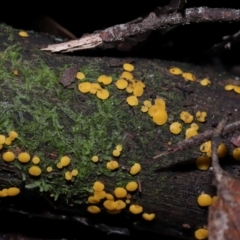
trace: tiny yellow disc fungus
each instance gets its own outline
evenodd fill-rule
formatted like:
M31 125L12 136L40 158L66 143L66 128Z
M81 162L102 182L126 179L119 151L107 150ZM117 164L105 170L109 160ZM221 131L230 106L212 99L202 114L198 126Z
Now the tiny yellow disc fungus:
M104 184L98 181L96 181L93 186L93 190L95 191L99 191L99 192L104 190Z
M109 96L110 94L108 90L104 89L99 89L101 90L97 90L96 96L100 99L102 100L106 100Z
M106 197L107 200L114 200L114 198L112 194L107 193L105 197Z
M106 196L106 192L104 191L94 191L94 197L95 197L101 200L102 198L103 200Z
M94 196L89 196L88 199L88 203L95 204L99 203L100 201L101 200Z
M140 214L143 210L142 206L138 205L131 205L129 208L130 212L134 214Z
M71 160L68 156L64 156L60 159L60 163L62 167L65 167L69 165L71 161Z
M206 141L208 142L204 142L204 143L200 145L200 151L206 153L211 152L211 144L212 146L211 141Z
M201 80L200 83L202 86L206 86L211 84L211 81L207 78L205 78Z
M80 92L84 93L88 93L90 91L91 87L91 83L89 82L85 82L78 84L78 88Z
M8 138L5 138L5 143L3 144L7 145L11 145L12 143L12 139L11 141L10 137L6 137Z
M127 98L126 100L127 102L130 106L137 106L138 104L138 98L136 96L133 95L128 97Z
M10 162L14 160L15 158L15 154L13 152L9 151L5 152L2 156L3 160L7 162Z
M106 209L111 210L116 209L117 204L116 203L115 201L111 200L105 200L103 204Z
M52 173L53 168L50 166L46 168L46 171L50 173L51 171Z
M116 84L117 88L123 90L121 89L126 89L128 85L128 82L124 79L121 79L117 80Z
M155 105L157 106L159 110L165 110L166 108L166 104L164 100L165 99L160 98L156 98L154 101Z
M141 170L141 165L138 163L136 163L131 167L130 172L131 175L135 175L139 173Z
M126 87L126 92L129 93L133 93L133 87L130 85L128 85L127 89Z
M91 88L89 92L92 94L96 94L98 90L102 89L99 83L91 83Z
M133 95L137 97L138 97L142 96L144 91L142 86L137 86L133 88Z
M210 195L206 194L202 194L198 196L197 201L199 205L200 206L204 207L209 206L212 204L212 199Z
M240 86L234 86L233 90L237 93L239 94L240 92Z
M121 75L121 79L122 78L129 80L132 80L133 79L133 75L129 72L124 71Z
M130 199L126 199L125 202L126 204L130 204L131 202L131 200Z
M182 126L179 122L175 122L171 124L169 128L171 133L175 134L179 134L182 130Z
M95 163L99 161L99 157L98 156L94 156L91 158L92 162L96 162Z
M153 122L158 125L163 125L167 122L168 118L167 112L164 110L160 110L154 115L153 116Z
M116 146L116 150L117 150L121 152L123 147L122 148L122 144L121 146L120 144Z
M148 107L148 108L152 106L152 104L150 100L146 100L143 102L144 106Z
M196 161L196 165L199 170L206 170L210 167L211 161L211 159L207 156L199 156Z
M123 69L126 71L129 71L130 72L134 70L134 65L128 63L124 63L123 65Z
M230 84L226 85L225 85L224 89L228 91L233 90L234 89L234 85Z
M141 108L141 112L148 112L148 109L150 109L146 106L142 106Z
M0 191L0 197L7 197L8 195L7 190L8 192L8 189L4 189Z
M193 114L192 116L189 112L185 111L182 111L180 114L180 119L185 123L191 123L193 120Z
M62 162L58 162L57 164L57 168L60 169L64 168L63 167L61 163Z
M185 138L187 139L192 137L198 135L198 131L194 128L187 128L185 134Z
M196 77L191 73L187 72L183 72L185 73L182 73L182 76L185 80L190 81L196 81Z
M213 196L212 199L212 204L213 204L217 201L218 197L217 196Z
M149 107L148 112L149 116L153 117L154 115L158 113L158 111L164 110L166 109L160 109L159 106L155 105L151 105L153 106Z
M99 76L97 81L104 84L104 85L108 85L112 83L112 77L110 76L102 75L100 76Z
M195 238L198 240L200 240L207 239L208 235L208 230L203 228L201 228L195 231Z
M90 206L88 206L87 211L93 214L97 214L97 213L101 212L101 210L98 206L92 205Z
M110 170L114 170L118 168L119 166L118 162L114 160L110 160L106 165L106 167Z
M23 31L21 31L17 34L19 34L19 36L24 37L28 37L29 36L27 32Z
M218 157L220 158L224 158L226 156L227 152L227 148L225 144L223 143L222 143L218 146L217 153Z
M8 188L7 191L7 195L10 196L15 196L19 194L20 193L20 189L16 187L10 187L12 188Z
M170 73L174 75L179 75L183 73L181 69L177 67L171 67L169 70Z
M199 130L199 126L195 123L193 123L189 126L192 128L196 128L194 129Z
M13 69L13 73L16 77L19 73L17 69L16 68L14 71Z
M122 198L126 197L127 193L127 192L124 188L120 187L117 187L114 191L115 196L118 198Z
M40 162L40 158L36 156L35 155L32 159L32 161L34 164L38 164Z
M238 147L234 149L233 152L233 156L236 160L240 161L240 147Z
M196 116L197 120L200 122L205 122L206 121L207 113L205 111L201 112L202 111L197 111Z
M30 157L29 153L25 152L21 152L18 156L18 160L23 163L26 163L30 161Z
M37 166L31 166L28 170L29 174L33 176L39 176L42 172L41 168Z
M69 181L70 180L72 179L72 175L70 171L66 171L65 174L65 179Z
M120 210L125 208L126 207L126 203L121 200L117 200L116 202L115 200L116 205L115 209L116 207L116 210Z
M80 72L77 72L76 77L78 80L83 80L85 77L84 73Z
M75 177L76 176L77 176L79 172L78 171L77 169L73 169L71 172L71 175Z
M136 182L132 181L133 182L130 182L126 185L126 189L129 191L133 191L137 190L138 186L138 184Z
M4 135L0 135L0 143L1 145L5 143L5 141L6 137Z
M149 214L147 213L143 213L142 216L145 220L150 221L151 221L155 218L155 214L153 213Z

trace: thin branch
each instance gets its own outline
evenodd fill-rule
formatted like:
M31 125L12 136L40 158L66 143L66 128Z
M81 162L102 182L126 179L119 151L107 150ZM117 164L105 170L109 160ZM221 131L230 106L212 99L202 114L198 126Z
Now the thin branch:
M165 28L176 25L184 25L192 23L211 22L227 22L240 21L240 10L232 9L211 8L205 7L200 7L196 8L190 8L185 10L184 14L178 12L171 14L165 14L158 16L152 12L144 19L140 18L127 23L113 26L101 31L96 32L87 36L85 36L77 40L70 41L65 43L50 45L46 48L41 49L45 51L58 52L70 52L85 49L96 48L94 47L100 46L104 48L111 48L115 47L118 48L119 46L127 41L127 44L133 45L144 40L148 36L147 33L159 29ZM135 36L135 42L128 42L131 36L131 41Z
M188 149L194 146L200 145L202 143L211 139L213 135L214 131L212 130L207 130L202 133L190 138L177 143L172 147L168 149L168 151L163 152L160 154L153 157L153 159L156 159L166 155L174 153L178 151L180 151ZM240 130L240 121L236 121L236 122L229 124L224 127L222 132L222 136L224 136L237 130Z

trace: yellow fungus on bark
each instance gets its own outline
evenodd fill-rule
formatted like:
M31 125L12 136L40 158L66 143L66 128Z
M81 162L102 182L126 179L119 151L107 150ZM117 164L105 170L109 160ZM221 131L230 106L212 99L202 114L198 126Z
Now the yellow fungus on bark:
M190 81L196 81L196 77L191 73L187 72L183 72L185 73L182 73L182 76L185 80Z
M199 126L195 123L193 123L189 126L192 128L196 128L194 129L199 130Z
M156 98L154 101L154 103L158 108L160 110L165 110L166 108L166 101L165 103L164 99L160 98Z
M42 172L41 168L37 166L31 166L28 170L29 174L33 176L39 176Z
M200 206L204 207L209 206L212 204L212 199L210 195L206 194L200 194L197 199L197 201L199 205Z
M8 195L6 187L4 190L3 188L0 192L0 197L7 197Z
M102 198L103 200L106 196L106 192L104 191L94 191L94 197L95 197L101 200Z
M234 89L234 85L230 84L226 85L225 85L224 89L228 91L233 90Z
M171 67L169 70L170 73L174 75L181 75L183 73L181 69L177 67Z
M185 138L187 139L192 137L198 135L198 131L194 128L187 128L185 134Z
M211 84L211 81L207 78L205 78L201 80L200 83L202 86L207 86Z
M206 170L210 167L211 163L211 159L207 156L199 156L196 161L196 165L199 170Z
M127 193L127 192L124 188L120 187L117 187L114 191L115 196L118 198L122 198L126 197Z
M115 149L114 151L113 149L112 155L115 157L119 157L121 153L119 150Z
M139 173L141 170L141 165L138 163L136 163L131 167L130 172L131 175L135 175Z
M117 204L116 203L115 201L111 200L105 200L103 204L104 207L109 210L113 210L116 209Z
M89 196L88 199L88 203L95 204L99 203L100 201L101 200L94 196Z
M163 125L167 122L168 118L167 112L164 110L160 110L155 114L153 116L153 122L158 125Z
M195 238L198 240L200 240L207 239L208 235L208 230L203 228L201 228L195 231Z
M122 148L122 144L121 146L120 144L116 146L116 150L117 150L121 152L123 147Z
M120 79L118 80L117 80L115 84L116 84L117 88L123 90L121 89L126 89L128 85L128 81L124 79Z
M25 152L21 152L18 156L18 160L23 163L26 163L30 161L30 157L29 153Z
M88 206L87 211L93 214L97 214L97 213L101 212L101 210L98 206L92 205L90 206Z
M77 176L79 172L78 171L77 169L74 169L71 171L71 175L75 177Z
M145 220L150 221L151 221L155 218L155 214L153 213L147 214L149 213L143 213L142 216Z
M144 106L148 107L148 108L152 106L152 104L150 100L146 100L143 102Z
M117 200L115 201L116 205L115 209L118 210L124 209L126 207L126 203L121 200Z
M71 180L72 179L72 175L70 171L66 171L65 174L65 179L67 180Z
M85 74L81 72L77 72L76 77L78 80L83 80L85 78Z
M95 155L95 157L94 155L91 159L93 163L94 162L95 163L99 161L99 157Z
M134 204L135 205L131 205L129 208L130 212L134 214L140 214L143 210L142 206Z
M204 142L204 143L200 145L200 151L206 153L211 152L211 148L212 144L211 141L206 141L208 142Z
M126 71L129 71L130 72L134 70L134 65L128 63L124 63L123 65L123 69Z
M106 165L106 167L110 170L114 170L118 168L119 166L118 162L114 160L110 160Z
M200 112L202 111L197 111L196 115L196 119L200 122L205 122L206 121L207 113L204 111Z
M78 88L80 92L84 93L88 93L90 91L91 87L91 83L89 82L85 82L78 84Z
M70 164L71 160L68 156L63 156L60 160L61 166L64 167L68 166Z
M95 183L94 181L93 190L95 191L99 191L99 192L104 190L104 184L98 181L96 181Z
M133 95L128 97L127 98L126 100L127 102L130 106L137 106L138 104L138 100L136 96Z
M137 86L133 88L133 95L137 97L138 97L142 96L144 91L142 86Z
M223 143L222 143L220 144L219 145L217 150L217 154L219 158L224 158L226 156L227 152L227 148L225 144Z
M48 173L52 172L53 168L50 166L46 168L46 170Z
M180 119L185 123L192 123L193 119L193 114L192 116L189 112L185 111L182 111L180 114Z
M233 156L236 160L240 161L240 147L238 147L234 149L233 152Z
M125 71L121 74L121 78L123 78L128 80L132 80L133 79L133 75L129 72Z
M3 153L2 157L4 161L9 162L14 161L15 157L15 154L13 152L9 151L8 151L4 153Z
M107 200L114 200L114 198L112 194L107 193L105 197Z
M106 100L109 96L110 94L108 90L104 89L101 89L97 90L96 96L100 99L102 100Z
M6 137L8 138L5 138L5 143L3 144L7 145L11 145L12 143L12 141L10 137Z
M146 113L144 112L148 112L149 108L146 106L142 106L141 108L141 112Z
M132 181L133 182L129 182L126 186L126 189L129 191L136 191L138 187L138 184L136 182Z
M171 133L175 134L179 134L182 130L182 126L179 122L175 122L171 124L169 128Z
M0 143L2 146L5 142L6 137L4 135L0 135Z
M112 77L110 76L102 75L100 76L99 76L97 81L104 84L104 85L108 85L112 83Z
M10 196L15 196L19 194L20 193L20 189L16 187L10 187L12 188L8 188L7 191L7 195Z
M27 32L23 31L21 31L17 34L19 34L19 36L24 37L28 37L29 36Z
M40 158L36 156L35 155L32 159L32 161L34 164L38 164L40 162Z
M234 86L233 90L237 93L240 94L240 86Z
M212 199L212 204L213 204L217 201L218 197L217 196L213 196Z

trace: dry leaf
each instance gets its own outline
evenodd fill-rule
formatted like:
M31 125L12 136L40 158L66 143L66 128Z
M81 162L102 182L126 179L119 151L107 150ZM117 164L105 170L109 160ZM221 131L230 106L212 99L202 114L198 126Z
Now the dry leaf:
M78 67L77 66L73 66L69 68L68 68L63 71L62 77L60 81L61 84L65 87L67 87L72 84L75 80L76 75L78 70Z

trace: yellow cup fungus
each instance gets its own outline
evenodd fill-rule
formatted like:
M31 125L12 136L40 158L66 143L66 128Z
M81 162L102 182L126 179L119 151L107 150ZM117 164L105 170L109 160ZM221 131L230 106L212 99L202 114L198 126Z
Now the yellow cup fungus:
M151 221L155 218L155 214L153 213L147 214L149 213L143 213L142 216L145 220L150 221Z
M238 147L234 149L233 152L233 156L236 160L240 161L240 147Z
M98 206L92 205L90 206L88 206L87 211L93 214L97 214L97 213L101 212L101 210Z
M16 77L19 73L17 69L16 68L14 71L13 69L13 73Z
M19 152L18 159L21 163L26 163L30 161L30 157L29 153L25 152L21 152L20 154Z
M10 187L12 188L8 188L7 191L7 196L15 196L19 194L20 193L20 189L16 187Z
M185 123L191 123L193 120L193 114L192 116L189 112L185 111L182 111L180 114L180 119Z
M2 189L0 192L0 197L7 197L8 195L7 191L8 193L8 189L4 188L6 189Z
M174 75L181 75L183 73L181 69L177 67L171 67L169 70L170 73Z
M60 169L64 168L63 167L61 163L59 161L57 164L57 168Z
M167 112L164 110L160 110L154 115L153 116L153 122L158 125L163 125L167 122L168 118Z
M182 73L182 76L185 80L190 81L196 81L196 77L191 73L187 72L183 72L185 73Z
M114 200L114 198L112 194L106 193L105 199L106 198L108 200Z
M217 201L218 197L217 196L213 196L212 199L212 204L213 204Z
M182 125L178 122L173 122L170 126L169 128L171 133L175 134L179 134L182 130Z
M200 194L197 199L197 201L199 205L199 206L203 207L210 206L212 203L212 199L210 195L206 194Z
M118 198L122 198L126 197L127 193L126 189L125 189L121 187L117 187L114 191L115 196Z
M96 94L97 97L102 100L106 100L109 96L110 94L108 90L104 89L99 89Z
M210 157L206 156L199 156L196 161L196 165L199 170L206 170L210 167L211 161Z
M112 155L115 157L119 157L121 153L122 152L116 149L114 151L113 149Z
M17 34L19 34L19 36L24 37L28 37L29 36L27 32L23 31L21 31Z
M76 176L78 175L78 170L77 169L73 169L71 172L71 175L75 177Z
M81 72L77 72L76 77L78 80L83 80L85 78L85 74Z
M197 111L196 116L197 121L201 122L205 122L206 121L207 113L205 111L201 112L202 111Z
M119 166L118 162L114 160L110 160L106 165L106 167L110 170L114 170L118 168Z
M99 157L98 156L94 156L90 159L93 160L91 161L95 163L99 161Z
M160 98L156 98L154 101L154 105L156 105L157 106L159 110L165 110L166 108L166 101L165 103L164 99Z
M94 191L94 197L95 197L100 200L105 198L106 196L106 192L104 191Z
M46 168L46 170L48 173L52 172L53 168L50 166Z
M148 108L152 106L152 104L150 100L146 100L143 102L144 106L148 107Z
M204 142L204 143L200 145L200 151L206 153L211 152L211 144L212 146L211 141L206 141L208 142Z
M148 112L148 109L150 109L146 106L142 106L141 109L142 112Z
M125 202L121 200L117 200L116 202L115 200L116 206L116 210L120 210L125 208L126 207L126 203Z
M223 143L222 143L218 146L217 153L218 157L220 158L224 158L226 156L227 152L227 148L225 144Z
M98 181L96 181L93 186L93 190L96 191L98 191L99 192L104 190L104 184Z
M133 182L130 182L126 185L126 189L129 191L133 191L137 190L138 186L138 184L136 182L132 181Z
M128 63L124 63L123 65L123 69L126 71L129 71L130 72L134 70L134 65Z
M193 123L189 126L192 128L196 128L194 129L199 130L199 126L195 123Z
M230 84L226 85L225 85L224 89L228 91L230 91L234 89L234 85Z
M62 167L65 167L69 165L71 161L71 160L68 156L64 156L60 159L60 163Z
M116 151L117 150L121 152L123 148L122 145L118 144L116 147Z
M102 75L98 77L97 81L104 84L104 85L108 85L112 83L112 77L110 76Z
M4 161L9 162L13 161L15 158L15 154L12 152L10 151L6 151L8 152L3 153L2 157Z
M134 204L129 207L129 211L134 214L140 214L143 210L142 206Z
M85 93L91 92L90 91L91 87L91 83L89 82L85 82L78 84L78 88L80 92Z
M126 100L127 102L130 106L137 106L138 104L138 98L136 96L133 95L128 97L127 98Z
M31 166L28 170L29 174L33 176L39 176L42 172L41 168L37 166Z
M111 200L105 200L103 204L104 207L109 210L113 210L116 209L117 203L115 201Z
M129 72L125 71L121 74L121 78L123 78L128 80L132 80L133 79L133 75Z
M40 162L40 158L36 156L35 155L32 159L32 161L34 164L38 164Z
M133 88L133 95L137 97L138 97L142 96L144 91L142 86L137 86Z
M6 137L4 135L0 135L0 143L1 145L5 143L5 141Z
M131 167L130 172L131 175L135 175L139 173L141 170L141 165L138 163L136 163Z
M97 91L102 89L99 83L92 83L91 86L91 88L89 92L92 94L96 94L97 92Z
M65 179L69 181L70 180L72 179L72 175L70 171L66 171L65 174Z
M192 127L188 128L187 127L185 134L185 138L187 139L192 137L198 135L198 130L197 132L196 128L190 128Z
M208 235L208 230L203 228L201 228L195 231L195 238L198 240L200 240L207 239Z
M202 86L206 86L211 84L211 81L207 78L205 78L201 80L200 83Z
M12 144L12 139L11 141L10 137L6 137L8 138L5 138L5 143L4 144L9 146L10 145Z
M133 87L130 83L126 89L126 92L129 93L133 93Z
M99 203L100 201L100 199L95 196L89 196L88 199L88 203L95 204Z
M116 85L118 89L122 90L127 88L128 84L128 82L124 79L119 79L118 81L117 79Z
M130 204L131 202L131 200L130 199L126 199L125 202L126 204Z
M240 92L240 86L234 86L233 90L237 93L239 94Z

